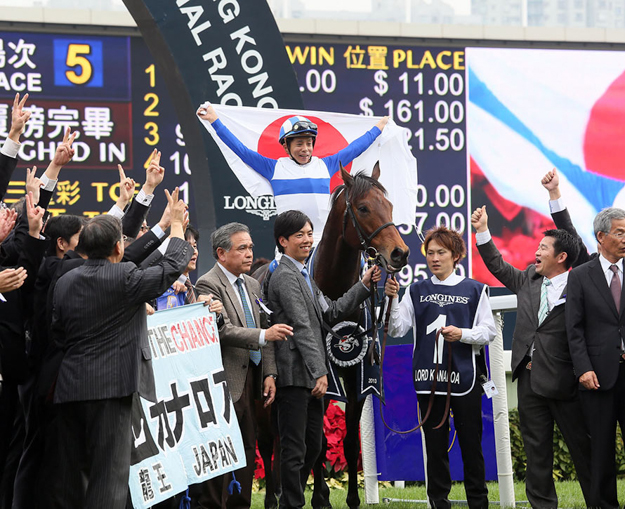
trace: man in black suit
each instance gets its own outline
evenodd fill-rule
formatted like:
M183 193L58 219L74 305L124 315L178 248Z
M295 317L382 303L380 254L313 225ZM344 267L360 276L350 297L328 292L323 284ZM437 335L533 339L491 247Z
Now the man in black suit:
M172 196L167 193L171 209L171 237L167 251L159 264L146 270L139 269L132 263L119 263L125 253L120 220L109 216L99 216L88 222L81 234L81 241L88 259L83 265L69 272L58 280L55 290L52 329L63 341L64 355L56 383L54 401L58 404L60 424L59 442L61 454L57 487L50 507L67 507L67 500L75 499L75 492L82 492L82 470L88 472L88 483L81 507L92 508L122 509L126 506L132 437L131 430L131 404L134 393L155 402L155 391L147 329L145 302L159 295L175 281L187 265L194 251L183 239L183 223L186 206L178 197L177 189Z
M595 236L600 246L600 255L576 268L570 273L566 311L566 322L569 346L576 374L580 383L580 398L591 437L591 491L588 505L592 507L619 508L616 483L615 448L616 422L620 423L621 429L625 429L625 360L624 351L625 321L623 292L623 258L625 254L625 210L614 208L603 209L595 218L593 225Z
M485 206L472 213L471 222L476 231L476 241L479 252L486 266L495 277L518 297L517 317L512 346L512 381L518 379L517 390L521 432L527 456L526 481L526 494L532 507L557 507L558 501L553 479L553 438L554 420L562 432L572 457L585 498L589 501L590 477L589 461L590 453L590 439L585 427L580 424L582 414L574 372L567 341L564 310L566 300L568 271L572 263L577 257L578 247L575 237L563 230L546 230L536 252L536 262L522 271L505 262L490 236Z

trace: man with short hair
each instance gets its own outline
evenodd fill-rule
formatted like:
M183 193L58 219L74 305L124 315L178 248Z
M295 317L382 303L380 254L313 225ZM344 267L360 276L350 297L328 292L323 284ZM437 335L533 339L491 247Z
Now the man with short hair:
M580 383L580 400L591 437L591 479L590 496L587 502L589 507L618 508L615 456L616 423L620 423L621 429L625 429L625 347L623 340L625 333L625 299L623 295L623 258L625 254L625 210L617 208L605 208L595 218L593 224L595 236L600 246L600 255L574 269L569 277L566 311L566 324L569 347L576 375Z
M276 344L276 361L278 369L277 386L278 423L281 451L281 471L282 493L280 497L280 508L301 508L305 505L304 490L312 466L320 453L322 445L324 405L323 400L328 385L327 374L327 357L324 338L323 321L333 325L356 311L358 307L369 295L369 284L380 280L380 271L377 267L369 269L363 277L362 282L358 282L340 298L333 301L324 296L309 276L305 264L313 244L313 228L311 220L303 212L291 210L282 213L277 217L274 226L274 238L278 249L283 255L269 282L268 299L274 321L287 323L293 327L293 336L288 342Z
M475 230L478 250L488 270L518 298L517 317L512 346L512 380L518 380L517 390L521 433L527 456L526 481L526 494L532 507L558 507L558 500L553 479L553 431L555 422L562 433L571 455L586 502L590 502L590 439L585 426L581 423L582 411L566 334L565 317L568 271L578 256L577 239L565 230L546 230L536 252L536 262L522 271L505 262L491 238L485 206L475 210L471 218Z
M145 270L138 269L134 263L120 263L125 252L120 219L107 215L97 216L86 224L81 234L80 242L88 259L84 264L61 277L55 286L52 331L61 342L64 353L57 378L54 397L59 413L59 472L50 507L67 507L67 501L84 498L81 508L122 509L126 507L132 438L131 427L131 403L135 393L153 402L156 398L147 330L145 302L158 296L176 280L191 259L192 249L183 239L183 223L186 206L178 197L177 188L171 197L166 191L171 210L171 234L168 249L160 263ZM84 470L89 476L85 494L82 477Z
M217 261L214 267L197 281L196 290L200 299L213 295L223 303L223 325L219 326L220 345L226 378L242 434L247 466L233 473L241 486L241 493L228 494L228 486L233 477L230 473L205 482L191 490L193 508L249 508L251 504L251 491L255 468L256 432L255 399L265 398L265 407L272 403L276 394L275 382L277 371L275 362L273 342L287 340L292 334L292 327L278 322L266 330L266 315L262 307L260 284L248 275L253 259L253 243L247 226L240 223L229 223L214 231L211 237L213 255Z

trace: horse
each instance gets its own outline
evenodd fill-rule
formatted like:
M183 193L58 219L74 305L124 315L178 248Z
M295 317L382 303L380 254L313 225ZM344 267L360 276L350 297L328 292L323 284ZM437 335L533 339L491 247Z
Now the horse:
M341 166L340 170L343 183L334 190L331 197L331 209L319 244L314 255L313 277L320 290L331 299L338 299L360 279L362 252L366 251L389 273L397 272L407 263L409 251L392 221L392 203L387 199L385 188L379 183L380 169L377 162L370 177L361 172L351 175ZM342 379L347 399L345 416L346 422L346 436L344 442L344 450L349 473L347 504L350 508L359 508L360 500L358 493L357 470L359 451L359 423L364 401L358 401L357 373L360 368L359 364L348 367L334 367ZM312 504L314 509L331 508L328 488L323 475L327 443L324 435L324 447L314 467L314 486ZM266 447L266 454L262 453L266 475L271 475L270 449ZM275 495L267 493L264 507L272 507L275 502ZM255 272L254 277L266 275L267 267L262 267ZM273 487L273 483L268 477L267 484ZM352 318L357 323L358 316ZM267 456L270 462L264 461Z

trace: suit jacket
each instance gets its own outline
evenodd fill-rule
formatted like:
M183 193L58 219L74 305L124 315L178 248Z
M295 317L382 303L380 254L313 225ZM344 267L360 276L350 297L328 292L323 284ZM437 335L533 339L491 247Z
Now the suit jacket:
M568 294L566 310L566 322L570 352L578 377L591 370L596 373L600 386L599 390L608 390L614 386L618 377L622 338L625 337L625 296L621 295L620 310L617 310L600 263L600 259L597 257L571 271L568 284Z
M137 392L145 398L155 401L154 379L151 364L151 353L148 340L145 302L161 294L178 278L192 257L193 251L188 243L178 238L172 238L161 264L146 270L138 269L134 263L111 263L107 260L87 260L79 267L67 273L58 280L54 293L52 327L56 337L62 338L62 347L64 351L55 390L55 403L85 401L124 397Z
M565 286L562 297L539 326L538 321L538 314L543 276L536 273L535 266L531 265L522 271L505 262L492 240L477 247L487 268L500 282L517 295L518 302L516 326L514 331L512 347L512 376L513 382L519 375L519 370L526 368L523 361L533 342L535 348L532 359L531 386L534 392L544 397L563 400L575 398L578 386L567 340L564 309L567 290Z
M223 324L219 329L220 343L223 363L226 374L227 383L234 403L239 400L243 391L250 361L249 350L259 350L260 328L266 328L266 317L261 316L260 308L256 301L261 295L259 282L243 273L246 289L251 301L251 309L257 328L247 328L244 311L232 286L224 273L216 263L213 268L199 279L195 286L197 295L205 295L212 294L223 303ZM268 342L262 349L262 379L257 381L256 386L259 390L263 387L260 383L267 375L277 375L274 348L274 342Z
M573 262L572 267L576 267L598 256L598 254L596 253L589 254L587 248L572 223L568 210L566 209L552 214L552 218L556 226L556 228L565 230L575 237L579 248L579 252L575 261Z
M3 294L7 302L0 301L0 371L5 378L13 383L24 383L29 375L30 368L26 354L26 323L32 318L33 306L33 297L37 270L47 246L47 242L27 235L20 243L19 254L17 265L25 268L28 275L26 280L20 288ZM8 267L0 266L0 272Z
M317 379L328 373L325 334L322 327L323 321L331 325L350 315L369 296L369 292L361 282L357 282L346 294L334 301L324 296L312 280L314 298L303 276L290 259L284 255L269 281L268 296L269 306L274 313L271 320L275 323L283 323L293 326L294 335L285 342L279 342L276 346L276 361L278 368L277 386L298 386L313 389Z
M12 174L16 167L17 163L17 158L10 157L0 152L0 200L4 197L10 181Z

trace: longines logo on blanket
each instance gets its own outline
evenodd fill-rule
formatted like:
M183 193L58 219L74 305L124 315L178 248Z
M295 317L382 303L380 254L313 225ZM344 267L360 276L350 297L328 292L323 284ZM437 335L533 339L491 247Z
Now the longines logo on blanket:
M467 304L469 300L469 297L457 296L441 294L432 294L428 295L424 295L420 296L420 302L428 302L432 303L437 304L441 307L451 304L457 303L462 304Z
M262 217L264 221L268 221L273 216L277 215L277 211L275 206L274 197L270 195L264 195L259 197L245 196L224 196L224 210L244 210L249 213Z

